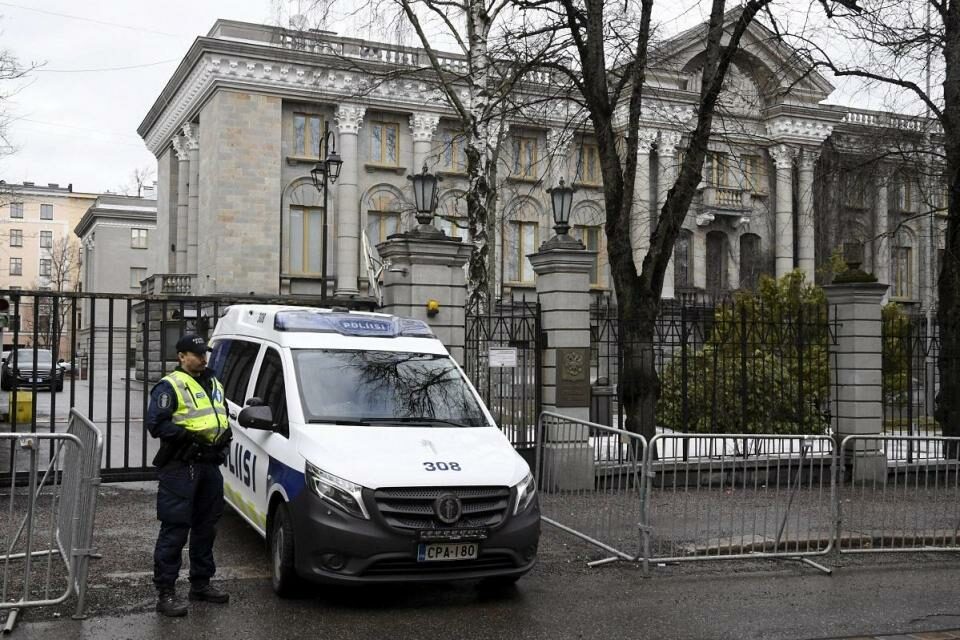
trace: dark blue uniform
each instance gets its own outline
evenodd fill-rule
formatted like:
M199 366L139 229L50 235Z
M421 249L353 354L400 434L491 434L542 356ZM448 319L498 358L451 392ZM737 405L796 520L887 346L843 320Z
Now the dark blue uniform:
M153 388L145 424L152 436L161 439L161 448L154 460L158 473L157 517L161 524L154 555L154 582L158 589L172 588L179 575L183 548L189 538L190 571L189 576L192 589L204 588L215 573L213 546L216 531L215 526L223 511L223 480L219 467L226 450L215 450L205 447L199 452L186 430L174 423L171 418L177 409L178 397L168 381L161 381ZM212 394L213 374L208 369L196 379L208 394Z

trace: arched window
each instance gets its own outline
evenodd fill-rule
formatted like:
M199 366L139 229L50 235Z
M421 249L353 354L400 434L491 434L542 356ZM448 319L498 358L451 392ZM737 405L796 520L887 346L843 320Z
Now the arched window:
M762 267L761 250L761 239L757 234L747 233L740 236L740 275L739 280L741 288L754 289L758 282Z
M575 206L570 218L570 222L572 226L571 235L581 241L587 250L595 252L590 274L590 284L594 287L606 287L608 258L607 257L605 232L603 226L604 219L602 206L596 202L588 201L582 201Z
M309 178L302 178L290 184L284 192L285 209L282 224L283 268L285 274L300 277L319 277L322 273L322 240L324 217L321 199ZM328 257L332 252L330 238L335 236L332 229L328 229ZM332 275L332 270L328 268L328 275Z
M706 243L706 282L707 290L711 292L719 292L728 289L727 269L728 251L728 242L726 234L720 231L712 231L707 234Z
M913 285L914 275L913 235L909 230L902 228L897 232L891 251L891 263L892 285L891 296L895 298L903 298L910 299L914 297L914 289Z
M464 242L470 243L470 238L468 225L466 193L458 190L451 190L440 196L433 224L451 238L462 238Z
M401 232L401 222L402 200L393 187L381 185L372 189L364 200L366 207L366 231L371 244L375 245L386 240L390 235Z
M508 209L510 213L504 223L502 237L502 249L504 276L504 282L518 284L534 284L534 272L526 255L536 252L539 246L539 224L540 216L539 205L531 199L523 199Z
M674 249L674 284L676 290L694 287L693 276L692 231L685 229L681 229L676 241Z

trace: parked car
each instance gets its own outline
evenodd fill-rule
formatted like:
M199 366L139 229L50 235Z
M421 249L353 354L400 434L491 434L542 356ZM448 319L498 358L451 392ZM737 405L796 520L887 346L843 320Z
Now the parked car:
M10 390L15 386L19 388L54 388L58 391L63 391L64 369L59 362L54 366L52 352L47 349L36 349L36 362L34 362L34 349L29 347L14 350L7 353L3 359L0 369L0 390Z

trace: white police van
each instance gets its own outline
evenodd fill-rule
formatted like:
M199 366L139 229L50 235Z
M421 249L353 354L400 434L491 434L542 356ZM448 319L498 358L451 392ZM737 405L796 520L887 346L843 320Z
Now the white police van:
M494 582L513 582L534 566L540 531L540 512L531 470L496 426L473 386L425 322L382 314L271 305L232 305L218 322L211 341L209 365L223 384L234 438L223 470L226 502L269 541L274 589L279 595L295 594L300 579L339 583L448 580L481 578Z

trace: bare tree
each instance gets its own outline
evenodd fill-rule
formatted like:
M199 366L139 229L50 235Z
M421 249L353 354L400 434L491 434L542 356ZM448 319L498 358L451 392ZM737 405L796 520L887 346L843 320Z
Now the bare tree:
M51 247L41 250L49 261L49 275L40 274L45 278L45 283L36 283L33 289L56 292L77 291L79 287L80 265L80 247L77 238L69 236L62 236L53 240ZM38 340L41 345L50 348L60 343L68 326L73 307L73 298L61 297L55 302L54 297L40 294L36 300L39 307Z
M150 184L156 175L156 171L154 167L150 166L144 166L133 169L126 184L122 185L118 188L118 192L123 195L142 197L143 193L145 187Z

